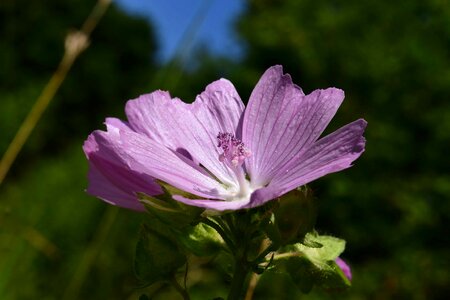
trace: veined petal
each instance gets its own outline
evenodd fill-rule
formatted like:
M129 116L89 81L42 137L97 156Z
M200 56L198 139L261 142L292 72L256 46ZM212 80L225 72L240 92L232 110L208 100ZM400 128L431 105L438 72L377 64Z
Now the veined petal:
M185 191L204 198L216 197L220 199L225 192L222 186L215 180L201 172L190 164L186 163L184 159L180 158L178 153L163 146L141 134L126 130L110 131L109 132L95 131L92 135L98 144L99 150L110 156L114 156L131 170L139 174L144 174L163 181Z
M325 90L317 90L306 96L287 98L289 102L286 110L294 112L290 117L286 115L287 120L282 119L286 117L281 113L275 124L274 129L265 148L265 158L258 175L264 178L265 182L269 182L279 170L285 165L290 163L300 153L305 151L318 139L333 117L344 99L344 91L334 88L329 88Z
M329 173L337 172L350 167L352 162L358 158L364 151L365 147L365 139L363 135L367 123L364 119L360 119L344 126L316 142L305 152L300 154L276 174L270 185L278 186L282 187L283 193L310 182Z
M144 134L156 142L181 153L187 152L192 159L204 167L223 183L227 185L233 185L236 181L234 173L224 164L219 161L219 151L216 137L221 128L230 128L234 126L234 131L243 109L243 105L233 86L227 80L219 80L209 85L205 92L201 94L193 104L187 104L177 99L171 99L168 93L160 91L142 96L137 99L129 101L126 106L126 113L131 126L135 130Z
M171 149L175 150L182 145L177 127L177 123L173 124L174 114L176 115L178 110L184 110L187 105L178 99L172 99L168 92L158 90L149 94L142 95L138 98L127 102L125 107L125 111L131 128L135 131L143 134L155 141Z
M313 142L317 140L336 112L343 100L345 94L341 90L332 88L325 90L317 90L309 95L305 96L300 88L293 84L289 75L284 75L281 66L275 66L266 71L256 86L250 98L249 104L245 113L243 131L243 141L254 154L246 164L253 186L262 186L268 183L281 167L289 163L297 154L310 146Z
M140 211L144 211L145 209L143 205L138 200L135 194L137 191L143 192L149 188L147 187L143 188L142 186L129 186L124 183L113 180L114 183L109 179L90 161L88 177L89 184L86 192L89 194L97 197L108 203L122 207ZM128 172L128 175L133 176L132 172ZM127 172L122 169L123 173ZM113 169L112 165L109 169ZM150 194L147 190L146 194Z
M236 130L242 114L245 108L235 88L231 82L225 79L220 79L208 85L203 93L197 96L195 102L191 105L191 109L196 116L205 123L206 126L211 135L215 138L219 132L228 132L236 134Z
M244 115L242 133L242 140L247 147L252 151L252 156L247 159L245 165L252 182L253 183L262 181L259 177L261 166L265 159L264 148L266 145L278 114L286 106L285 95L287 90L291 90L293 84L289 75L283 75L282 66L275 66L270 68L264 73L252 92ZM303 95L300 89L298 94Z
M111 118L106 118L105 122L104 123L107 127L108 128L115 128L125 130L132 130L129 125L128 122L123 121L119 119L110 117Z
M83 145L83 149L89 161L89 171L88 175L89 183L87 190L89 194L96 196L111 204L136 210L144 210L144 208L137 199L136 192L142 192L151 195L157 195L163 193L159 185L155 183L153 178L145 174L141 174L129 169L126 164L122 163L121 160L112 153L101 151L97 142L94 136L90 135Z
M259 189L253 192L248 207L254 207L262 205L266 202L276 198L299 186L301 186L330 173L337 172L350 167L352 162L358 158L363 153L365 145L365 140L362 135L367 124L365 120L360 119L343 127L314 143L312 147L303 154L301 154L277 174L274 177L268 186Z

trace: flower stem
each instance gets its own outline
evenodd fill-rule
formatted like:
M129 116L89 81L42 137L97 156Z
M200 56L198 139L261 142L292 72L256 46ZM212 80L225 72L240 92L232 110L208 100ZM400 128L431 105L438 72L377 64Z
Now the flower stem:
M227 300L237 300L242 299L244 292L247 279L252 269L251 264L248 260L248 253L250 237L251 228L250 223L250 219L248 214L243 214L239 215L231 215L226 221L233 230L234 235L233 239L235 243L234 262L234 272Z
M236 260L234 272L230 290L227 300L238 300L242 297L245 286L246 280L250 272L248 271L250 270L245 262L245 261L240 260Z

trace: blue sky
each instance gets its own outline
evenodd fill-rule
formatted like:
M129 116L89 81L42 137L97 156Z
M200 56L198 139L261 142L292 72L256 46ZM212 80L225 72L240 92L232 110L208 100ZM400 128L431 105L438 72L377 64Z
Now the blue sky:
M233 31L233 22L236 18L245 8L245 0L114 0L118 5L131 14L137 14L150 19L153 25L159 40L160 50L157 54L162 61L166 61L171 58L176 54L177 46L182 42L184 34L188 28L194 24L193 34L186 44L190 50L199 45L206 45L213 53L233 58L238 57L243 52Z

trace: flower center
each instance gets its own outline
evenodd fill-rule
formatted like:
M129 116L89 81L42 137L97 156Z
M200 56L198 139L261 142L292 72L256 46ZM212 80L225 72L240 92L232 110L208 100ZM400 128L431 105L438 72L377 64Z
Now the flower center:
M226 162L230 163L233 167L237 167L242 165L245 159L251 155L251 151L245 147L244 143L240 140L236 138L233 134L229 133L219 133L217 137L218 141L218 147L222 147L223 153L219 157L220 162Z
M233 171L235 173L238 185L238 190L234 191L228 200L249 199L250 195L252 191L248 182L245 177L245 173L243 168L241 167L245 159L251 155L251 151L247 148L245 146L243 142L230 133L219 133L217 137L218 141L218 147L222 148L223 152L219 157L220 161L228 165Z

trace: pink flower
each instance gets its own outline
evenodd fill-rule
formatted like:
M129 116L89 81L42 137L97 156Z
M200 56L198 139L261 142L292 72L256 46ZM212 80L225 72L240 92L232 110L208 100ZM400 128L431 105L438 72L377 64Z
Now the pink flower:
M157 91L129 101L125 107L128 123L112 118L106 119L107 131L94 131L87 139L83 148L90 164L88 193L115 205L138 210L144 210L135 193L140 192L155 196L163 192L153 179L158 179L186 192L195 195L198 199L189 199L179 195L173 195L173 199L187 204L219 211L244 209L259 206L319 177L348 168L364 151L365 141L363 133L367 123L362 119L353 122L324 137L319 138L344 99L344 91L334 88L315 91L306 96L298 86L293 84L290 76L283 73L281 66L273 66L265 72L253 91L246 108L231 82L223 78L208 85L205 91L197 97L194 103L187 104L176 98L172 99L167 92Z

